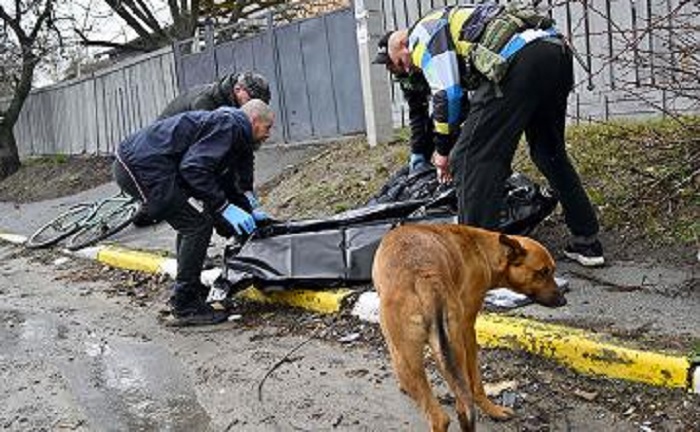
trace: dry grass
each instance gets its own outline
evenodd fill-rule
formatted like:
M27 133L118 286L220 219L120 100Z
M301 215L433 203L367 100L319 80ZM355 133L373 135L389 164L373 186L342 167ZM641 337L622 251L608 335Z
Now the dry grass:
M569 152L593 201L599 210L605 229L623 232L627 237L644 238L653 242L667 242L680 241L686 244L697 243L700 233L700 117L677 120L661 119L642 122L620 122L571 126L567 133ZM267 208L278 217L298 219L332 214L362 205L371 196L377 192L390 175L406 161L408 156L407 131L401 130L395 143L369 148L363 138L332 145L310 161L283 175L275 185L262 193ZM541 179L529 160L524 144L519 150L513 168Z

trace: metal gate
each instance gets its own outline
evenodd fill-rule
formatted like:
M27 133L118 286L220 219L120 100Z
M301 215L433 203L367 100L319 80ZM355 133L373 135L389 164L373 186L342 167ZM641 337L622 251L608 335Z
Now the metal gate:
M365 128L354 16L351 9L345 8L325 15L276 27L270 24L264 33L216 45L214 31L208 31L203 41L195 38L178 43L174 49L179 88L183 91L195 85L212 82L229 72L251 70L261 73L270 81L272 92L271 104L278 116L270 142L289 143L313 140L363 132Z

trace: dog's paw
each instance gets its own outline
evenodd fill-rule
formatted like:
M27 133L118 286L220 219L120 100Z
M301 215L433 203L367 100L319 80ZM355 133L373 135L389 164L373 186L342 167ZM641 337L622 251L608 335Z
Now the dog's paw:
M482 410L490 417L493 419L503 421L509 420L515 416L515 412L510 408L495 404L490 402L484 406L481 406Z

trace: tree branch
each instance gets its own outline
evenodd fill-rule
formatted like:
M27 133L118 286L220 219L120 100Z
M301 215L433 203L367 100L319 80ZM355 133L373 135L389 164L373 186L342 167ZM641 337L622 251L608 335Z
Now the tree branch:
M167 37L161 26L147 5L141 0L135 0L135 4L132 4L132 9L137 16L139 18L151 28L153 32L158 34L162 37Z
M32 44L33 44L36 39L38 34L42 27L44 22L50 17L52 10L54 0L47 0L44 9L37 19L33 28L28 37Z
M87 37L83 32L78 29L74 29L74 30L81 40L80 44L84 46L96 46L112 48L121 49L136 52L145 52L150 51L146 48L140 47L129 44L125 44L102 40L92 40Z
M150 32L146 29L143 26L132 14L123 7L123 2L120 0L105 0L108 5L140 36L143 40L148 42L155 46L156 45Z
M20 24L20 17L18 16L14 18L9 15L0 4L0 20L1 20L7 23L16 35L20 42L23 43L23 40L27 39L27 36Z
M167 1L171 16L173 18L173 22L178 22L180 18L180 9L177 3L177 0L169 0Z

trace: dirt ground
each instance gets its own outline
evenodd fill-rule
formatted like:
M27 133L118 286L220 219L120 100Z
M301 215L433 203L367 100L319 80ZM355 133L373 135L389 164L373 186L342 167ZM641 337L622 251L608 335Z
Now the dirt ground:
M360 206L379 190L389 176L401 167L407 158L408 150L403 140L369 149L363 139L357 139L331 145L309 161L297 167L292 167L266 183L257 186L266 210L279 219L296 219L325 216ZM56 198L72 194L112 181L111 170L112 158L107 156L80 156L62 157L56 156L27 160L17 173L0 182L0 201L22 203ZM603 223L600 235L607 254L620 260L636 260L655 261L673 265L687 266L696 264L700 238L694 241L676 241L666 238L652 238L638 227L624 225L609 227ZM562 251L568 235L559 208L553 216L542 224L533 235L553 251ZM522 165L523 154L518 156L516 166ZM523 166L524 171L530 171L531 167ZM599 183L599 178L592 182Z
M159 348L173 352L194 383L199 402L193 411L196 419L202 409L213 421L212 430L408 430L410 426L390 427L381 412L368 415L378 422L373 424L358 411L352 397L364 400L363 409L378 408L367 401L377 397L399 397L378 328L349 316L327 317L290 309L242 303L237 308L240 319L217 330L162 332L161 327L149 322L148 327L169 341ZM517 409L519 416L512 421L500 424L480 417L480 423L486 430L509 431L700 431L700 399L683 392L583 376L541 358L524 353L488 349L482 353L482 367L486 382L504 388L495 398ZM76 305L99 298L106 309L87 313L93 325L110 329L120 335L136 335L150 340L154 338L143 331L144 321L158 315L167 296L165 280L133 272L120 271L97 265L83 263L44 274L48 281L30 280L40 288L47 284L61 291L62 305L48 293L40 295L11 286L0 285L0 346L14 346L16 328L23 328L14 307L30 310L32 301L41 306L42 313L69 320L69 327L84 318ZM406 145L398 144L368 149L360 141L326 150L301 168L294 168L260 188L264 206L276 217L299 218L331 214L362 204L407 157ZM10 390L0 397L0 427L10 430L30 430L50 418L54 429L88 430L88 420L76 413L67 423L31 406L40 405L59 392L60 374L39 373L40 365L30 357L38 350L29 348L19 362L9 362L0 349L0 377L6 377ZM110 181L109 157L74 157L30 161L14 176L0 182L0 200L19 203L60 197ZM658 242L635 231L604 228L601 234L607 254L621 260L637 260L682 266L696 265L697 244ZM293 348L308 339L313 341L282 364L269 381L268 398L292 414L286 427L272 427L266 417L238 411L222 392L242 380L253 388L261 367L269 368ZM561 214L556 214L533 233L553 251L560 251L567 240ZM27 266L22 257L25 252L15 251L4 256L0 273L11 278ZM337 386L349 391L327 405L317 400L331 397L328 389L313 387L324 376L337 380ZM61 256L51 252L33 252L29 259L50 269ZM84 337L68 338L71 350L83 351ZM453 401L444 387L440 393L442 402L451 409ZM243 341L258 342L244 349L247 357L235 350ZM308 363L305 359L324 359L324 369ZM294 386L313 388L316 394L301 394ZM81 330L91 338L100 332L83 326ZM230 365L243 361L248 366L229 369ZM137 401L135 406L149 413L149 407ZM180 419L177 427L162 427L180 430L187 421ZM297 390L298 401L285 394ZM38 394L33 389L36 385L47 394ZM23 394L24 399L12 399L12 394ZM136 422L135 428L154 424ZM10 284L20 285L28 283L20 279ZM130 318L132 312L141 317L135 321ZM285 343L273 349L278 340Z
M112 158L104 156L56 156L26 160L18 172L0 182L0 201L10 201L19 204L52 199L77 193L111 181L111 168Z
M425 427L409 400L398 391L378 327L345 315L327 316L286 308L243 302L236 306L237 320L221 326L196 329L171 329L158 324L154 318L162 308L168 282L156 277L68 260L57 251L36 251L29 253L12 246L0 245L0 349L0 374L8 391L0 393L0 426L7 430L99 430L108 425L136 430L239 430L243 431L292 430L421 430ZM497 401L516 408L517 418L501 424L479 416L481 431L671 431L694 432L700 430L700 398L684 392L579 375L543 358L524 353L501 350L483 350L481 357L484 380ZM454 419L454 401L431 365L431 377L442 404ZM261 392L264 404L256 400L257 389L269 371ZM147 380L157 375L159 383Z

